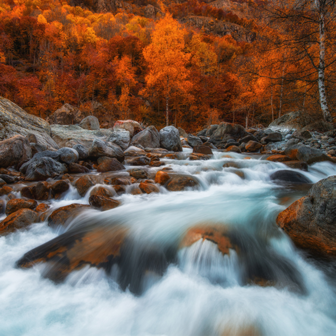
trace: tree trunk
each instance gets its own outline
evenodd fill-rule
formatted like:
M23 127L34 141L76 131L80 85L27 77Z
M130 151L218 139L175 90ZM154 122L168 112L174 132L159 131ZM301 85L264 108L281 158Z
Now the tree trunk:
M318 78L319 96L321 109L324 117L325 121L331 122L332 120L330 112L328 107L327 100L325 85L325 37L326 39L325 32L325 23L324 8L321 8L321 0L316 0L316 6L319 12L319 57L318 74Z

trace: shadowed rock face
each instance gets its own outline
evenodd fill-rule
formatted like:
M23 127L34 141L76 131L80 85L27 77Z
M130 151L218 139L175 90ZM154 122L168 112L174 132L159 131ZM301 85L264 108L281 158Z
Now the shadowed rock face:
M335 257L336 255L336 177L332 176L320 181L313 186L310 190L307 197L303 197L295 202L277 216L277 225L284 230L298 247L312 251L319 254Z

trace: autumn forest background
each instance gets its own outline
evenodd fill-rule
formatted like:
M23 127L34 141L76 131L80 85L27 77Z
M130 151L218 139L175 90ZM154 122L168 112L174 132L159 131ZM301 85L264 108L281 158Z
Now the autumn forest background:
M167 122L190 132L198 131L206 125L222 121L235 122L247 126L266 125L277 117L292 111L300 111L301 118L309 122L323 118L331 121L336 107L335 82L336 61L334 2L321 0L323 11L321 15L321 4L317 11L313 1L263 1L225 0L200 2L195 0L183 1L134 0L123 1L107 0L60 1L32 0L0 0L0 95L13 101L30 113L45 118L66 103L99 117L102 127L111 127L117 119L134 119L146 125L164 126ZM321 71L322 67L325 95L325 102L321 100ZM321 17L323 18L324 39L321 41ZM321 51L325 53L325 62L321 66Z

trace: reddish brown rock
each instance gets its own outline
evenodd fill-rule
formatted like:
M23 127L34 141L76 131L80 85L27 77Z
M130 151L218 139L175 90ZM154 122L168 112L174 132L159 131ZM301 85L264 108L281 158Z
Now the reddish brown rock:
M49 205L44 203L40 203L36 208L35 211L41 213L47 211L50 207Z
M262 147L262 146L263 145L258 142L251 140L245 145L245 147L246 151L251 152L255 152L259 151Z
M28 209L21 209L11 214L4 219L0 224L0 234L4 234L15 231L17 229L19 229L24 228L33 223L37 221L39 217L37 213L35 211Z
M114 195L113 191L111 191L111 190L101 186L96 186L98 187L93 188L91 192L90 191L90 196L96 196L109 197L113 197Z
M141 168L136 168L128 170L129 173L131 177L133 177L137 179L144 179L148 178L148 174L146 170Z
M178 155L175 153L169 153L171 154L166 154L164 157L168 159L178 159Z
M52 227L65 224L69 221L75 217L81 212L85 210L90 208L90 206L88 205L76 204L73 204L59 208L52 212L48 219L48 225Z
M78 192L80 196L84 197L87 192L94 184L90 176L86 175L81 177L75 182L75 187L76 187Z
M31 188L33 198L37 200L47 200L49 199L50 191L50 187L48 183L46 182L38 182L37 184L32 187L32 190Z
M159 188L154 184L146 182L142 182L139 184L139 188L140 188L142 192L147 193L145 194L157 193L159 192Z
M125 169L125 168L117 159L113 158L110 158L103 161L103 162L99 164L97 168L98 172L118 171Z
M131 194L134 195L139 195L143 194L143 193L139 187L136 187L132 189Z
M161 166L165 165L165 163L160 161L151 161L149 164L149 166L154 167L161 167Z
M99 210L104 211L112 209L117 207L121 204L119 201L111 199L107 197L102 196L92 195L91 197L90 195L89 201L90 205Z
M104 179L104 183L110 185L130 185L131 183L131 179L129 178L110 177L109 177L108 177Z
M200 146L195 146L193 149L193 153L196 153L208 155L212 155L213 153L212 154L212 150L209 146L203 145L198 145Z
M5 211L6 206L5 201L1 199L0 202L0 214L3 214Z
M233 146L229 146L228 149L227 147L225 151L228 152L232 152L241 153L241 152L240 148L234 145L231 145Z
M149 164L151 160L147 157L143 156L138 156L140 157L131 157L125 160L125 161L127 165L136 166L142 166L147 165Z
M170 178L170 177L168 173L164 171L158 171L155 176L155 183L157 183L161 185L167 184L166 183Z
M10 194L13 190L12 188L6 185L0 188L0 196L2 196Z
M37 206L37 202L34 200L27 200L21 199L15 198L17 199L13 199L7 202L6 209L6 215L9 215L21 209L29 209L34 210Z
M123 185L116 185L115 184L114 189L118 195L123 194L126 192L126 187Z
M285 155L281 155L277 154L278 155L272 155L267 158L268 161L277 162L283 162L292 160L287 156Z
M88 173L90 170L86 167L82 165L75 163L70 163L68 166L68 172L74 174L81 174Z
M55 199L59 199L62 195L64 193L69 190L70 186L69 185L66 181L62 180L56 182L51 186L52 194L54 195Z
M209 160L211 157L211 155L202 154L198 153L193 153L189 156L189 160Z
M186 189L187 188L193 188L199 186L198 180L193 176L189 175L175 174L170 174L170 179L166 186L167 190L172 191L181 191Z
M306 171L308 170L308 164L302 161L292 160L294 161L287 161L281 162L286 165L290 168L295 169L300 169Z

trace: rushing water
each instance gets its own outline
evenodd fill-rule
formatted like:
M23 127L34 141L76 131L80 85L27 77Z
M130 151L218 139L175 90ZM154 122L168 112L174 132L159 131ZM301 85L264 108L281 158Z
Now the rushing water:
M124 194L118 198L122 201L122 206L106 212L91 210L80 215L65 229L52 229L45 223L34 224L27 230L18 231L0 239L0 336L81 335L119 336L128 335L136 336L163 335L180 336L269 335L336 335L336 301L335 286L329 264L325 265L308 258L306 254L294 247L289 238L274 225L277 214L307 192L307 187L280 186L271 181L270 174L281 169L288 169L282 164L265 161L258 155L246 161L243 155L234 153L215 153L213 159L208 161L190 161L182 157L178 160L166 160L167 164L176 171L195 175L201 181L199 189L180 192L167 192L162 186L159 194L139 195ZM166 247L177 245L188 229L201 223L223 225L233 230L245 252L245 257L241 259L233 249L229 255L222 256L215 244L207 240L200 240L190 246L178 249L177 255L162 274L148 272L140 279L131 279L129 285L124 288L116 281L119 270L114 267L110 274L88 266L72 273L61 283L56 284L44 276L47 266L40 263L30 269L19 269L14 265L28 251L54 238L63 232L84 225L100 225L107 227L116 223L128 229L132 238L128 268L136 268L144 256L141 252L149 246ZM328 162L311 165L308 172L301 172L314 183L323 178L336 174L336 166ZM62 199L52 203L52 209L73 203L88 204L88 194L82 199L73 188ZM245 281L247 275L257 269L268 275L273 280L267 287ZM224 163L230 163L229 167L223 168ZM136 272L131 273L131 278L137 276ZM136 285L136 291L132 286L132 280Z

